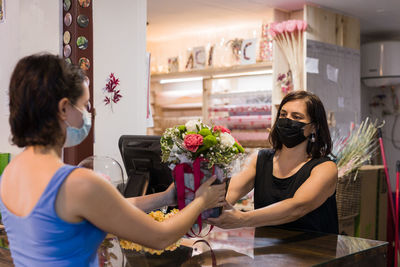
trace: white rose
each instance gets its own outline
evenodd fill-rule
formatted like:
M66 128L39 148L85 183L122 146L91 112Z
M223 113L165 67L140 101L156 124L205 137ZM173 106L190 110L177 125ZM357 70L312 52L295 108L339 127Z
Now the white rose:
M187 131L192 132L196 132L198 131L196 125L200 128L199 129L201 128L201 121L197 120L190 120L185 124Z
M221 133L220 137L221 139L221 144L226 147L230 147L234 145L235 143L235 139L228 133Z

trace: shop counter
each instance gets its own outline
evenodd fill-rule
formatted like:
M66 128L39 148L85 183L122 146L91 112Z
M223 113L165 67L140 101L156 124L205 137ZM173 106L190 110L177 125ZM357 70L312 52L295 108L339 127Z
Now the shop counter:
M245 228L230 230L225 230L214 228L209 235L203 238L184 239L181 246L174 251L167 251L160 255L156 255L128 250L121 250L116 239L112 242L113 246L100 252L107 257L100 257L101 266L125 267L132 266L200 266L285 266L386 266L387 256L387 242L358 238L349 236L300 231L288 230L272 227L263 227L261 228ZM0 266L13 266L10 255L9 250L0 248Z

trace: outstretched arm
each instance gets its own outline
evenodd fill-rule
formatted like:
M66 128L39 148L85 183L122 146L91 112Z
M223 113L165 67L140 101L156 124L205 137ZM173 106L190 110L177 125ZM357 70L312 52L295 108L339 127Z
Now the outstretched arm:
M243 170L231 178L228 189L226 198L227 202L233 205L241 198L251 191L254 187L254 182L256 173L257 153L252 154L248 162L244 167Z
M113 186L90 170L81 168L74 170L63 186L63 191L60 202L63 203L57 211L60 217L65 220L74 222L85 219L104 231L145 246L157 249L162 249L171 244L183 236L193 224L198 216L203 210L218 206L222 206L225 198L225 185L223 184L210 186L215 179L211 178L201 185L196 192L196 198L180 212L163 222L157 222L145 213L133 205L118 192Z
M136 197L127 198L128 201L135 206L143 211L148 212L152 210L157 209L164 206L172 206L176 205L176 191L174 183L171 183L171 185L165 191L148 195Z
M220 217L213 219L208 219L209 222L223 228L253 227L278 225L294 221L302 217L320 206L335 192L337 177L337 168L335 163L328 161L316 166L312 171L310 176L304 184L298 189L293 197L276 203L263 208L247 212L241 212L232 208L225 210Z

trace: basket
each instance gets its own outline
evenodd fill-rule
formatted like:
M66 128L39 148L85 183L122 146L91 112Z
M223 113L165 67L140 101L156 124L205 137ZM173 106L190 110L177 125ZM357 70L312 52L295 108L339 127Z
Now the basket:
M360 212L361 190L361 179L354 173L345 176L338 179L336 191L336 197L338 214L339 222L343 218L348 218L351 216L358 215Z

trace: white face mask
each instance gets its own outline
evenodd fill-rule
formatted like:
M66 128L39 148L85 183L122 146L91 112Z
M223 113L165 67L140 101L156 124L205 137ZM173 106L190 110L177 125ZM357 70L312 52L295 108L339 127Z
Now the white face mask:
M79 129L72 126L66 121L64 122L67 124L66 133L66 138L65 142L64 147L72 147L80 144L88 135L91 128L91 114L85 110L83 112L79 109L76 106L72 105L74 107L80 112L82 113L83 125Z

